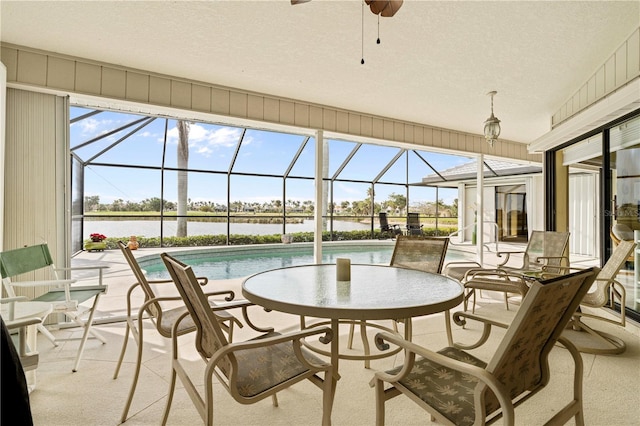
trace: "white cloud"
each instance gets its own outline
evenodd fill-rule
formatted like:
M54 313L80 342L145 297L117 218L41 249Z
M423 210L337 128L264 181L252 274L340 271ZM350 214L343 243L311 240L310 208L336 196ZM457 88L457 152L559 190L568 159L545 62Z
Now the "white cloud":
M191 152L197 153L205 157L209 157L219 148L228 148L235 147L240 138L242 131L241 129L225 127L210 129L197 123L191 123L189 129L189 144ZM172 127L167 133L167 142L173 144L177 144L178 136L178 131L177 127ZM242 143L250 143L250 140L246 139Z

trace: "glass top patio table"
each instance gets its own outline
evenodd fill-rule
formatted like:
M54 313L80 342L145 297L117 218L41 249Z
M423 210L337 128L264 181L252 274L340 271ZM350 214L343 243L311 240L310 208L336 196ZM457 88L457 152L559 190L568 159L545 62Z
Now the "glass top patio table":
M373 320L382 319L407 318L441 312L454 307L463 301L463 287L459 282L442 275L407 269L379 265L351 264L351 281L336 281L336 264L322 264L289 267L271 270L252 275L245 280L242 287L243 296L252 302L267 308L287 313L333 319Z
M330 355L333 368L333 388L339 378L338 367L339 359L368 359L364 357L341 356L339 352L339 325L341 321L392 319L409 318L446 311L459 305L463 299L463 286L457 281L442 275L420 271L379 265L351 264L351 281L336 281L336 264L319 264L288 267L258 273L245 279L242 286L243 296L250 301L271 310L306 316L328 319L331 325L332 336L330 352L322 351L309 345L305 345L318 352ZM400 349L389 351L384 356L392 355ZM310 327L321 325L316 323Z

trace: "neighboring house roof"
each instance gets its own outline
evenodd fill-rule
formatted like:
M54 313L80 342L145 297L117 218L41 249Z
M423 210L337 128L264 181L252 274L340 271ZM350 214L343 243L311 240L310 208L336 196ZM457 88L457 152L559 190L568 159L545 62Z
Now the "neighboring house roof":
M534 165L522 164L499 160L489 159L484 159L484 177L488 178L495 177L542 173L542 167ZM439 172L439 175L435 173L427 176L422 179L422 184L434 184L446 182L450 183L467 180L474 180L477 176L477 159L473 161L448 169Z

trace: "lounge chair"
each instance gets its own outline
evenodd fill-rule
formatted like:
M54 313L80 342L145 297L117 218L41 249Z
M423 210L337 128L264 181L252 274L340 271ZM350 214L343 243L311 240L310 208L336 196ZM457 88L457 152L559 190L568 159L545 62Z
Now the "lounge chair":
M424 225L420 224L420 220L419 213L408 213L407 218L407 223L406 227L407 231L407 235L423 235L422 226Z
M387 214L383 212L379 212L379 220L380 226L381 236L385 237L389 236L394 239L395 237L402 234L402 230L400 228L398 224L389 225L388 221Z

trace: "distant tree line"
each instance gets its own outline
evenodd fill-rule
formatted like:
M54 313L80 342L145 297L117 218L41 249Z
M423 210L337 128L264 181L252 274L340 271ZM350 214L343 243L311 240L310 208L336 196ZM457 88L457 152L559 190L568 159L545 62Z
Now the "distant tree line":
M282 213L284 207L288 213L314 214L315 203L311 200L302 201L289 199L284 202L275 199L268 202L251 202L235 201L230 203L232 213ZM84 212L160 212L163 204L161 199L157 197L148 198L139 202L118 199L109 204L101 203L98 195L84 197ZM425 216L432 216L447 217L458 217L458 202L456 198L451 205L445 204L443 200L412 203L411 211L418 212ZM344 201L328 205L335 215L370 216L372 206L370 192L366 199L358 201ZM386 200L374 203L373 207L375 216L383 210L392 216L406 216L407 199L404 195L391 193ZM227 205L208 201L193 201L189 199L187 203L188 210L192 212L210 212L227 213ZM164 200L164 211L176 211L178 206L175 202Z

